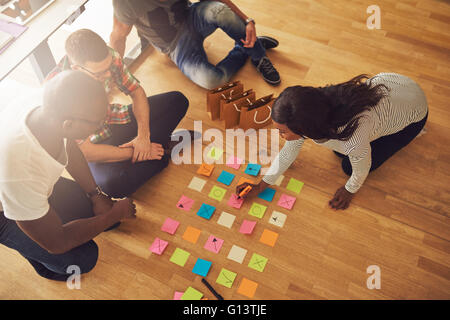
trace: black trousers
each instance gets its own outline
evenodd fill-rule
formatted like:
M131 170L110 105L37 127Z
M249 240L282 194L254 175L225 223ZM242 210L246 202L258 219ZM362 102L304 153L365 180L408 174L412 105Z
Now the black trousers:
M387 160L400 150L410 143L421 131L425 125L428 115L428 114L420 121L409 125L402 130L394 134L381 137L371 142L371 153L372 161L370 173L378 168ZM352 172L352 167L348 156L337 154L343 157L342 164L342 169L347 175L351 176Z
M151 160L134 163L127 161L108 163L89 163L90 168L96 182L108 195L118 198L129 196L152 177L164 169L168 165L170 155L166 155L160 160ZM185 115L187 111L189 103L186 97L181 92L169 92L148 97L150 109L150 127L151 141L157 143L167 146L170 141L171 134ZM101 143L116 146L126 143L130 141L137 136L137 123L130 107L131 123L125 124L111 125L112 136Z

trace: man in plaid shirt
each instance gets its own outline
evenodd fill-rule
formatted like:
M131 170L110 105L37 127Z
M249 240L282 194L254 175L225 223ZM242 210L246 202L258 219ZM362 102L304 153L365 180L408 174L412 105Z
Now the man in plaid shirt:
M110 96L111 92L115 87L132 99L132 105L110 104L108 110L107 116L102 126L79 146L87 160L96 181L109 195L117 197L128 196L152 176L167 166L168 161L165 150L169 147L170 135L187 112L188 100L179 92L170 92L148 97L138 81L128 70L118 52L107 46L103 39L93 31L86 29L81 29L71 34L66 41L65 47L67 54L53 71L47 76L47 81L64 70L80 70L103 83L106 93Z

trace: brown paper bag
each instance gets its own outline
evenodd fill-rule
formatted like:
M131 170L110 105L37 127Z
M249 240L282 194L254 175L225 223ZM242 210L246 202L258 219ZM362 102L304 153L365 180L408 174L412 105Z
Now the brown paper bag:
M272 113L272 106L274 102L273 94L260 98L254 102L250 105L241 107L240 119L239 123L239 127L245 130L251 128L258 129L266 126L272 123L271 115Z
M210 118L213 120L219 119L220 115L220 100L225 99L235 94L239 94L243 92L243 84L239 81L235 81L214 89L210 90L207 94L207 111L210 115Z
M225 129L233 128L239 124L240 118L241 107L251 105L255 100L255 92L251 89L238 95L234 95L230 98L225 100L221 100L221 117L224 121L225 125Z

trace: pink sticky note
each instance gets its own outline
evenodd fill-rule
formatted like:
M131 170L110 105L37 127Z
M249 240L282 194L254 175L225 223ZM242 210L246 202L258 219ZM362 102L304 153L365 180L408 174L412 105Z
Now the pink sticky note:
M164 251L168 244L168 242L160 239L156 237L153 243L150 248L150 251L159 255L161 255Z
M177 207L183 210L188 211L191 209L195 201L183 195L180 199L178 203L177 202Z
M170 218L167 218L164 223L161 229L161 230L173 235L176 231L180 223L177 221Z
M174 295L173 300L181 300L181 296L185 293L183 292L175 291Z
M204 247L207 250L212 252L217 253L219 252L223 244L224 240L222 239L220 239L212 235L210 235Z
M232 194L227 204L232 207L239 209L240 209L244 201L244 198L238 199L238 196L236 194Z
M282 194L277 204L282 207L290 210L293 207L296 200L296 198L285 194Z
M256 224L256 221L254 221L244 220L240 228L239 232L245 234L250 234L252 233L254 228Z
M225 164L229 167L233 168L237 170L241 167L240 166L243 162L243 160L239 158L234 156L230 156Z

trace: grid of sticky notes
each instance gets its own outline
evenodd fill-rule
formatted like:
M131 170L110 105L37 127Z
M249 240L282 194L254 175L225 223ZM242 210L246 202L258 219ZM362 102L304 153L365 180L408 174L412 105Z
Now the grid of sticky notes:
M240 210L246 200L235 195L235 187L245 182L254 184L256 181L251 178L256 177L261 173L262 166L258 164L247 164L243 169L246 175L238 177L236 173L229 172L229 168L239 171L245 162L236 156L229 156L226 163L227 168L223 170L218 170L215 164L203 163L197 168L196 173L203 177L193 176L187 188L207 196L206 201L199 203L188 193L181 195L175 207L183 211L195 213L199 217L210 221L216 211L218 213L217 224L226 228L231 229L237 218L235 214L224 211L218 209L224 199L231 210ZM239 233L249 237L253 234L259 221L263 219L271 203L275 204L281 209L292 210L297 199L294 195L287 193L280 193L277 201L273 201L277 192L275 186L280 187L285 178L281 174L273 187L268 187L256 197L263 200L264 204L256 202L249 203L247 207L249 217L239 222ZM231 289L237 277L237 273L222 267L215 281L217 284ZM248 267L258 272L262 272L266 269L269 259L261 254L254 252L249 255ZM243 276L236 292L249 298L253 298L259 284ZM242 265L249 250L233 243L229 252L222 253L230 260ZM213 266L213 262L202 258L196 258L192 273L206 278ZM206 250L216 254L221 253L225 240L210 234L202 246ZM184 267L191 256L191 253L177 246L170 256L169 261L179 266ZM257 239L261 243L274 248L279 236L278 232L262 227L263 231ZM202 230L190 225L183 230L182 239L194 245L199 242ZM173 299L190 300L199 300L203 297L203 293L189 286L184 292L176 291ZM283 227L287 218L287 214L273 209L267 223L279 228ZM177 220L167 217L162 224L161 230L173 236L179 228L180 224ZM149 250L157 255L162 255L170 243L158 237L156 237ZM285 188L291 193L299 194L305 183L290 177ZM214 160L220 159L223 155L223 150L213 147L208 152L208 157ZM209 183L207 179L214 182L209 191L204 192L205 186ZM227 190L235 181L235 186ZM217 177L212 179L213 175Z

